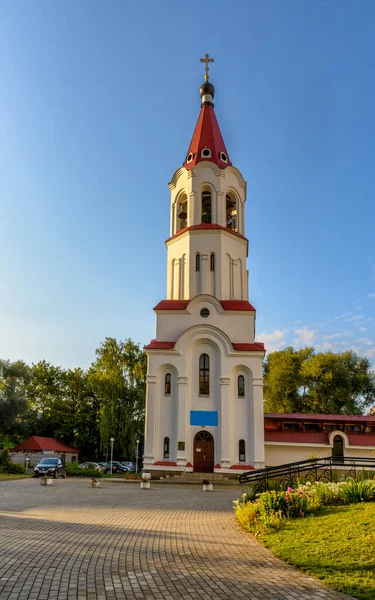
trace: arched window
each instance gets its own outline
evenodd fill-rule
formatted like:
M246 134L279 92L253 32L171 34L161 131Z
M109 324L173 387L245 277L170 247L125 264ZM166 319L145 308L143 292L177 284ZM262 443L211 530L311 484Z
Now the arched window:
M199 361L199 395L209 395L209 356L206 354L201 354Z
M235 231L237 231L237 211L236 200L232 198L228 193L226 196L226 227L231 229Z
M164 440L164 454L163 452L164 459L169 459L170 457L170 439L167 437L165 437Z
M205 192L202 192L202 209L201 222L204 223L210 224L211 222L211 192L207 191L203 191Z
M187 207L188 205L187 200L187 196L183 195L179 201L178 204L178 211L177 215L178 217L178 230L180 230L186 227L187 227Z
M195 266L196 271L200 271L200 265L201 261L200 260L200 255L198 252L196 255L196 268Z
M246 458L245 445L245 440L241 439L240 441L239 439L239 461L241 462L245 462Z
M343 459L344 455L344 450L343 439L341 435L336 435L333 440L332 457L336 460L334 461L339 461Z
M238 397L244 397L245 395L245 380L243 375L239 375L241 376L238 376Z
M215 254L213 253L211 253L210 258L210 270L213 271L215 270Z
M165 376L165 389L164 394L166 395L170 395L171 393L171 374L169 373L168 372Z

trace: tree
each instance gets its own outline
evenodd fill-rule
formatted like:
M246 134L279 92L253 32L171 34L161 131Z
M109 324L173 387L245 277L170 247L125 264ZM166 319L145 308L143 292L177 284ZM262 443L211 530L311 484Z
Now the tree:
M106 338L96 353L97 359L90 369L89 377L100 404L100 436L102 452L106 453L110 437L115 437L114 452L127 457L133 456L136 436L142 435L144 424L145 397L146 356L143 350L130 339L118 342L113 338Z
M297 350L289 347L284 350L271 353L265 362L264 369L265 386L264 390L265 400L265 410L271 412L295 412L341 414L362 414L375 400L375 377L368 359L359 357L352 351L340 353L326 352L317 352L312 348Z
M24 420L28 406L27 391L27 384L30 378L30 368L22 361L13 362L0 360L0 433L4 436L13 436L16 438L22 431L24 427Z
M304 363L314 354L314 348L307 348L296 350L292 347L288 347L283 350L274 352L269 354L264 364L264 384L265 410L269 412L303 412L303 404L306 393L302 371Z

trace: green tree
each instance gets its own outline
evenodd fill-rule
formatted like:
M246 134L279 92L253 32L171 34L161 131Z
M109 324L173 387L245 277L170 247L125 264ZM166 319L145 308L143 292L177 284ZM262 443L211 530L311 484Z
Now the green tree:
M362 414L375 400L375 377L368 359L359 357L352 351L340 353L326 352L317 352L312 348L306 348L298 350L289 347L281 351L270 353L264 365L264 382L265 408L266 412L295 412L341 414Z
M276 351L269 354L264 364L264 386L265 408L266 412L302 412L303 410L306 393L305 382L303 375L303 364L310 359L314 352L313 348L307 348L296 350L292 347L288 347L280 351Z
M16 440L19 435L21 435L25 427L25 421L28 404L27 393L27 385L30 378L30 368L22 361L9 362L11 361L0 360L0 435L5 436L11 436Z
M111 436L115 438L114 451L116 455L133 457L136 436L142 435L144 426L145 395L146 356L143 350L130 339L118 342L113 338L106 338L96 353L97 358L91 367L89 376L92 387L99 400L100 408L100 437L102 453L106 454Z

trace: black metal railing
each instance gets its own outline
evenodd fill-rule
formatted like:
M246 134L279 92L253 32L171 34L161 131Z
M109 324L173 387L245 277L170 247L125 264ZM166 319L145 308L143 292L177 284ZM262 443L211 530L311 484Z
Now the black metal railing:
M330 456L325 458L315 458L256 470L247 472L239 476L239 482L243 484L254 484L257 489L264 491L268 489L268 484L270 480L278 480L281 485L294 485L298 480L302 478L306 481L332 481L334 471L339 470L347 476L352 476L356 477L359 471L368 470L375 470L375 456L370 458L348 457L334 457Z

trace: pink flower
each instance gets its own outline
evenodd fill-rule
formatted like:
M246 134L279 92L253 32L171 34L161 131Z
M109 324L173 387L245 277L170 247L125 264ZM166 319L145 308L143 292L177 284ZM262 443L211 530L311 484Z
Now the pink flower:
M288 492L293 492L293 488L289 487L287 489Z
M290 498L287 494L285 497L286 502L287 501L291 500L290 499Z

